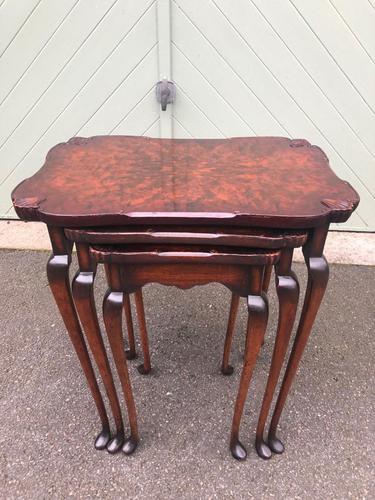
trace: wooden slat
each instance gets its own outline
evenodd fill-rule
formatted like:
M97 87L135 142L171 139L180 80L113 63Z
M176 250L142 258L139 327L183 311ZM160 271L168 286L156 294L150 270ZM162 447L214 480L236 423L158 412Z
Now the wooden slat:
M27 22L29 17L37 7L41 0L28 0L16 1L8 1L1 5L0 20L0 58L6 50L11 44L17 34Z
M178 119L173 116L173 137L175 138L186 139L193 138L193 136L178 120Z
M10 191L19 181L35 172L43 163L46 152L54 145L78 133L89 135L104 133L142 134L145 130L154 124L159 112L153 90L157 78L156 27L155 19L156 13L154 0L132 2L122 0L100 3L95 24L89 19L83 24L82 19L90 18L92 4L80 0L81 15L77 22L82 24L81 31L87 33L86 38L69 58L68 53L62 46L66 40L60 37L61 26L54 36L41 53L11 94L13 100L20 97L19 93L27 84L37 100L30 112L24 107L22 112L26 113L9 139L0 150L1 176L3 181L0 187L0 213L5 214L9 209ZM40 95L38 79L43 79L42 62L52 81ZM58 61L52 71L49 65L61 48L64 60L65 53L69 61ZM65 21L69 24L76 8ZM22 96L24 104L28 106L27 96ZM152 127L152 133L157 135L157 126ZM3 116L9 116L9 111Z
M180 123L196 138L211 138L224 137L224 135L215 125L199 108L184 91L184 90L177 85L177 94L176 101L173 107L173 116L177 118Z
M0 151L0 157L3 165L9 167L2 170L4 189L14 184L37 169L46 152L52 145L80 132L83 136L88 127L81 129L94 117L96 112L111 95L145 55L149 52L156 43L155 19L152 7L127 35L123 33L123 40L110 55L101 66L97 66L98 56L95 49L102 40L100 36L91 39L83 52L65 70L44 95L35 108L22 123ZM105 133L119 122L123 111L121 107L117 105L116 113L110 119L110 123L104 122L102 110L99 115L102 121L94 120L97 125L96 131L91 125L92 133ZM145 95L155 81L156 69L155 65L144 69L144 74L139 76L144 93L139 96L139 100ZM86 82L82 79L89 76L94 71L93 76ZM32 123L39 123L40 127L32 127ZM77 78L77 74L81 74L82 80ZM150 64L154 64L149 57Z
M325 0L315 0L314 2L290 0L294 6L325 47L327 51L340 67L343 72L352 84L359 92L365 102L375 111L375 66L369 63L369 58L367 54L355 39L329 3ZM320 14L324 11L324 15Z
M361 195L361 205L346 225L338 225L337 229L375 230L375 71L374 0L289 0L205 0L67 0L63 2L56 0L11 0L0 5L0 53L6 48L0 64L0 214L12 214L8 195L16 183L38 169L51 146L75 134L88 135L103 133L161 136L171 133L176 137L219 137L241 135L277 135L306 138L324 149L336 173L350 182ZM177 94L175 104L162 113L155 99L154 86L171 61L171 77L176 81Z
M227 137L252 135L253 132L243 119L234 112L230 104L226 102L216 90L204 77L201 72L196 69L179 49L174 46L172 51L173 71L173 76L174 80L184 91L197 106L199 109L203 110L208 119L213 122L223 135Z
M173 4L173 42L179 50L183 52L185 56L193 66L198 67L203 76L233 109L234 113L240 115L244 122L244 132L259 135L287 135L287 133L252 91L234 71L229 61L225 60L204 35L194 25L184 13Z
M199 2L195 0L175 0L178 9L182 11L222 57L229 62L235 74L255 93L257 97L276 119L287 133L281 134L296 137L305 137L313 143L320 145L327 152L333 167L340 176L346 179L360 192L362 200L357 213L363 229L370 227L368 223L372 219L375 210L373 197L369 189L374 183L373 156L364 144L363 138L353 131L312 78L277 34L271 25L250 1L221 1ZM227 71L223 73L223 79L233 79L231 72ZM203 71L210 72L211 68L205 64ZM188 130L193 130L194 126L190 122ZM204 107L202 110L206 115L209 111ZM178 102L173 113L177 114ZM288 20L280 19L285 24ZM202 43L202 53L205 47ZM183 50L188 50L184 44Z
M148 127L147 127L141 135L147 136L150 137L160 137L160 119L158 118Z
M154 86L129 112L116 126L110 133L117 135L142 135L147 128L157 120L159 116L159 106L156 100Z
M375 158L363 145L356 135L339 114L321 90L306 72L302 65L299 65L293 54L280 40L276 32L271 28L251 2L247 0L238 0L234 3L227 0L215 0L222 9L223 13L236 28L243 38L251 45L263 62L281 84L293 97L301 109L321 132L324 136L329 138L336 150L345 160L348 166L362 181L371 194L375 195Z
M94 2L87 0L80 0L76 7L71 13L67 22L62 24L60 28L55 34L36 59L27 73L9 95L0 108L0 112L9 118L1 127L1 142L4 148L4 142L34 109L38 105L39 101L53 84L60 79L60 75L68 65L70 61L75 61L80 58L77 52L80 48L85 46L85 40L89 37L108 10L113 4L115 0L94 0ZM70 88L64 87L64 93L69 92ZM80 62L83 66L85 62L83 58ZM79 72L75 76L79 79Z
M155 78L157 74L157 56L155 44L137 64L132 70L121 82L115 90L95 112L90 118L84 126L77 130L76 135L80 136L103 135L107 135L120 120L125 115L133 108L134 104L140 101L150 90L155 83ZM142 54L142 49L139 47L139 54ZM150 119L150 112L148 112L148 119Z
M357 137L357 141L361 141L374 155L375 151L375 115L348 80L335 61L330 57L325 48L312 31L308 29L296 10L289 2L277 2L271 3L266 0L252 0L258 11L263 18L263 23L268 24L272 27L277 38L276 43L283 45L289 50L291 55L295 57L295 65L299 67L301 75L298 79L309 80L318 88L325 103L319 105L319 109L325 117L325 108L329 107L331 113L335 113L344 120L347 128L349 127Z
M31 64L38 56L40 52L48 41L59 28L62 22L67 21L66 17L70 14L71 10L77 2L77 0L65 0L64 2L54 1L42 2L37 9L35 9L22 29L0 59L0 72L1 76L0 85L0 104L12 90Z
M172 76L171 37L171 9L170 0L157 0L156 6L157 10L156 15L157 30L158 46L158 76L157 81L166 80L170 81ZM160 135L164 138L169 138L172 134L172 106L168 105L164 111L159 106L160 126Z
M335 9L345 22L347 27L353 34L364 49L372 59L373 63L375 60L375 37L374 33L375 29L375 10L368 0L358 0L354 2L351 0L330 0Z

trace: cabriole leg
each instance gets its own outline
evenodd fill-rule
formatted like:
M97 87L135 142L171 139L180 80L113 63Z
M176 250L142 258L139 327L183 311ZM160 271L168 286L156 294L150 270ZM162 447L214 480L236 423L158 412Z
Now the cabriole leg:
M93 287L95 275L95 270L91 262L89 251L89 247L83 243L76 244L80 270L74 278L72 288L73 296L79 317L93 356L97 365L105 387L113 415L116 427L116 434L110 441L107 446L107 450L111 453L115 453L121 448L124 438L124 431L123 424L119 402L103 340L100 330L94 299Z
M229 364L229 360L233 338L236 320L239 306L240 296L233 292L231 299L230 311L229 316L225 341L223 357L221 371L223 375L229 375L233 374L234 369L232 365ZM267 265L264 270L262 290L266 293L268 292L269 284L272 272L272 265ZM262 341L262 345L265 343Z
M245 352L244 365L242 371L239 388L236 400L231 432L230 445L230 449L233 457L239 460L244 460L247 455L246 449L239 440L239 434L240 424L251 378L256 361L264 336L266 328L268 316L268 307L266 295L261 291L262 277L262 268L257 277L253 271L252 290L247 300L248 308L248 321L245 348Z
M299 284L291 268L293 249L284 249L279 262L275 267L275 276L277 293L279 301L279 312L278 325L273 354L269 373L256 432L256 449L259 456L264 459L271 459L271 451L264 440L264 429L280 373L284 360L289 342L294 322L298 304L299 292Z
M139 365L138 368L139 373L144 374L149 374L151 370L151 366L149 350L149 346L147 330L145 318L144 306L143 302L142 289L138 289L135 293L135 300L138 320L140 333L140 337L143 354L143 364Z
M328 230L328 226L312 231L306 244L303 249L306 264L308 271L308 280L304 303L296 335L276 404L270 425L268 437L268 443L271 450L276 453L282 453L285 447L277 437L277 427L291 386L311 331L313 324L326 289L329 275L329 268L326 260L322 254L326 237Z
M234 332L236 319L237 314L239 305L240 297L239 295L233 292L232 294L231 301L230 310L227 328L225 340L224 351L223 355L221 371L223 375L230 375L234 372L233 366L229 364L229 360L231 349Z
M63 229L54 227L48 227L49 233L53 250L53 253L48 262L47 267L47 274L50 287L70 338L83 370L93 398L98 411L102 426L102 429L95 441L95 449L105 449L110 438L110 430L109 423L105 407L90 359L72 298L69 277L69 269L71 261L71 245L65 237Z
M122 320L123 292L112 292L109 289L103 301L103 315L107 333L116 367L121 384L128 412L131 433L129 438L125 440L122 450L127 455L133 453L137 446L139 438L138 434L136 410L127 366L126 356L123 347Z
M131 306L129 294L124 294L123 303L123 307L124 309L127 328L129 347L126 351L126 356L128 360L136 359L136 353L135 340L133 324L132 317Z
M268 293L269 286L272 273L272 270L273 266L271 265L267 265L265 268L264 272L263 283L262 288L263 292Z

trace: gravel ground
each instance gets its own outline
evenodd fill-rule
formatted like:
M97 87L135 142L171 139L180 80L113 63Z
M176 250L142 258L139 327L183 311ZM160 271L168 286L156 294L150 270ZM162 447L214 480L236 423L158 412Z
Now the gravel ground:
M275 296L272 290L269 331L257 365L244 415L241 435L250 455L242 464L232 458L227 448L234 400L238 385L247 309L242 304L232 356L236 369L232 377L221 377L219 369L230 297L229 292L217 284L185 291L153 285L145 288L144 293L153 367L153 374L143 378L136 370L136 360L129 364L139 417L141 444L133 456L111 455L94 450L93 443L99 424L86 384L48 288L45 273L46 252L2 251L0 271L1 365L0 395L0 498L91 498L170 499L283 498L320 499L375 498L374 472L375 454L373 445L375 388L374 365L375 267L332 265L328 289L281 422L280 434L286 446L285 454L264 461L257 457L253 447L256 419L272 351L277 311ZM96 284L97 304L101 302L106 283L100 271ZM304 266L295 264L303 288L305 282Z

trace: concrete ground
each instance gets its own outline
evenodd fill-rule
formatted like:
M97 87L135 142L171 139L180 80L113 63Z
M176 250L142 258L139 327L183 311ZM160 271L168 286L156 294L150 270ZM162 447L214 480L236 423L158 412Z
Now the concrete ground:
M34 251L1 251L0 282L1 347L0 352L0 498L51 498L208 499L247 498L320 499L375 498L374 474L375 454L373 441L374 431L375 380L374 375L375 267L332 265L329 286L281 422L280 434L286 446L285 454L264 462L256 456L253 446L256 418L271 356L277 310L274 292L270 297L271 311L269 331L259 359L244 416L241 435L250 454L244 463L235 462L228 451L228 440L234 400L238 385L246 315L243 303L232 355L236 370L232 377L222 377L219 372L230 293L220 285L213 285L184 291L152 285L144 291L154 373L146 378L137 373L135 360L129 365L137 406L142 440L135 454L129 458L121 454L114 456L93 449L93 439L99 428L98 419L84 379L48 288L45 273L47 253ZM96 292L98 305L105 289L104 277L99 273ZM306 274L302 264L295 264L303 288Z

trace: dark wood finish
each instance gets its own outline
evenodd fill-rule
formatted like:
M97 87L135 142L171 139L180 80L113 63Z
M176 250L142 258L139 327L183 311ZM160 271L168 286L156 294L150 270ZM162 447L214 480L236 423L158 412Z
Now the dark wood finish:
M139 325L140 337L142 347L143 357L143 363L138 366L138 370L141 374L145 375L150 373L151 369L151 363L150 358L148 336L146 324L142 292L141 288L135 290L135 299L138 321Z
M232 293L229 316L226 334L224 347L223 358L222 362L221 371L223 375L231 375L234 370L233 366L229 364L229 360L234 332L236 319L240 300L240 296L236 293Z
M121 264L121 274L123 281L118 291L131 293L149 283L159 283L169 286L176 286L185 289L215 281L224 285L232 291L244 297L248 295L250 276L242 271L250 266L259 265L263 266L275 264L279 257L279 252L275 250L261 250L245 253L245 249L232 248L228 249L224 247L223 254L219 253L221 247L201 249L183 246L180 247L180 255L176 247L167 252L164 247L149 247L145 245L136 249L132 246L120 247L102 247L96 246L90 247L91 256L97 263L105 263L107 276L116 266Z
M79 228L81 229L66 228L65 233L68 239L75 242L84 242L92 244L181 244L191 245L193 244L210 245L233 246L251 248L280 249L286 247L298 247L303 245L306 240L306 231L294 231L259 228L224 227L216 226L126 226L122 227Z
M253 265L271 265L277 261L279 254L278 250L253 249L238 247L183 245L164 245L140 245L112 246L108 245L104 246L93 245L91 248L91 255L97 262L112 263L153 264L157 263L178 264L188 264L201 263L213 265L218 264Z
M327 158L320 148L311 145L306 141L275 137L258 137L209 140L177 140L119 136L100 136L89 138L74 138L51 149L42 168L34 175L17 186L12 194L13 205L20 218L26 220L41 220L51 225L69 227L141 224L205 225L210 224L225 226L250 226L281 228L307 228L320 226L328 222L341 222L347 220L359 201L358 195L349 184L339 179L330 168Z
M125 351L127 359L130 360L135 359L137 355L136 352L135 340L131 308L130 298L128 294L124 294L123 303L123 307L125 315L126 322L128 335L129 348Z
M92 264L89 252L89 248L87 244L80 243L76 244L79 265L79 270L74 278L72 286L73 296L77 311L90 348L101 375L111 408L116 427L116 431L115 436L111 439L107 445L107 450L111 453L115 453L122 447L124 439L124 430L120 406L111 370L103 341L97 316L94 298L93 286L96 269Z
M223 357L221 370L224 375L231 375L234 370L233 366L229 365L230 350L231 348L234 332L235 323L239 305L239 301L233 294L232 297L225 341ZM279 249L291 249L299 247L306 243L307 239L307 232L297 231L294 234L290 232L279 232ZM272 265L265 266L263 281L263 291L267 293L272 272ZM266 238L267 231L265 231L263 235L262 246L267 248L267 236ZM273 244L273 240L271 239L271 245ZM285 253L289 256L289 251ZM285 235L285 239L283 239L283 235Z
M327 286L329 274L329 269L328 264L323 254L324 246L329 226L327 225L311 231L307 242L303 248L304 256L308 271L308 282L302 311L296 335L276 404L274 412L271 420L268 438L268 444L271 450L276 453L282 453L284 450L284 446L277 436L277 428L286 399L293 381L311 331L316 316Z
M136 247L129 245L122 247L103 247L91 246L90 252L95 262L105 264L107 279L109 287L104 304L105 320L109 337L116 340L117 347L112 347L114 356L118 357L116 364L121 367L126 366L125 354L120 354L122 344L121 331L121 313L123 294L139 289L146 284L156 282L161 284L183 288L219 281L236 292L235 298L239 290L242 295L247 297L249 315L245 351L245 359L235 406L230 442L230 448L233 456L240 460L246 459L247 451L239 440L239 430L244 406L252 374L265 332L268 314L266 295L263 291L263 278L265 274L265 267L277 262L281 252L273 250L244 253L242 248L231 248L232 253L228 253L228 248L224 247L222 255L218 246L215 250L215 260L212 264L212 247L205 250L199 247L194 252L190 246L173 247L170 252L165 252L164 248L147 245ZM130 384L126 385L129 377L123 371L123 388L125 397L132 401L132 394ZM135 431L132 430L130 453L136 445ZM242 264L232 264L233 260L236 256L242 259ZM176 263L180 252L180 264ZM135 408L132 412L135 420Z
M235 405L230 441L230 449L233 457L239 460L244 460L247 455L246 449L239 439L239 432L242 415L253 371L264 336L267 324L268 314L268 307L267 298L262 289L262 278L264 269L255 266L252 270L250 292L247 299L248 311L249 315L248 319L245 349L244 363L241 375L240 383Z
M267 266L265 269L263 280L263 290L266 294L268 291L271 277L272 273L272 266ZM293 240L293 244L286 244L288 245L277 247L280 249L287 247L288 248L296 248L301 246L305 243L307 236L306 232L304 235L303 242L298 239Z
M229 360L231 348L234 332L236 319L238 311L239 305L239 301L240 297L236 294L232 293L229 316L226 334L223 354L223 358L221 367L221 371L223 375L232 375L234 370L233 366L229 364ZM263 281L263 289L264 293L267 293L272 272L272 265L265 266ZM296 239L294 243L297 243ZM264 340L262 344L263 346Z
M117 292L112 292L109 290L104 297L103 306L103 316L111 349L122 388L125 401L128 413L130 428L130 435L123 444L122 451L128 455L134 452L138 444L139 439L137 421L136 410L127 366L126 355L123 347L122 322L123 293Z
M259 456L264 459L269 459L272 455L271 450L266 443L264 439L264 430L281 369L283 364L293 327L298 304L299 292L299 285L295 274L291 271L291 267L293 254L293 248L283 250L279 261L275 266L275 272L276 288L279 301L279 312L278 325L273 354L265 392L263 400L256 433L256 449Z
M71 262L71 255L72 245L66 239L62 228L48 227L49 234L51 241L53 253L48 262L47 267L47 274L50 287L70 338L77 355L91 392L101 421L102 429L95 441L95 445L96 449L104 449L107 445L110 439L110 430L109 423L105 407L97 382L80 325L76 312L72 297L69 276L69 269Z
M208 227L188 226L183 227L157 226L129 226L127 227L100 227L76 229L72 228L65 229L66 237L75 242L84 242L92 244L129 244L142 243L165 244L207 244L240 246L269 249L273 248L296 247L303 245L307 238L306 231L279 231L271 229L247 228L223 228L212 226ZM226 336L222 366L222 373L228 375L233 372L233 367L228 365L232 340L239 301L233 296ZM144 359L150 358L145 352L146 348L148 353L146 325L144 321L140 321L142 346L144 351ZM124 306L127 312L126 317L128 322L129 342L131 341L132 329L130 305L127 293L124 299ZM263 282L264 291L267 292L273 266L267 266ZM148 373L152 365L148 364L147 370L143 364L138 367L140 373ZM144 312L142 305L140 305L140 313ZM127 356L135 356L129 351Z
M65 229L65 235L69 240L75 242L77 246L81 243L85 243L86 245L97 242L99 240L103 243L110 243L116 240L117 230L116 232L114 227L112 232L107 228L100 228L96 230L92 229L88 231L79 229ZM129 347L126 351L127 360L135 359L137 355L136 352L134 331L131 308L130 298L128 294L125 294L123 302L125 316L127 328ZM121 241L117 241L119 244ZM140 290L138 293L142 293Z
M222 283L238 296L247 297L249 310L256 318L249 326L245 352L245 361L232 429L231 450L238 459L247 454L238 440L239 422L267 312L264 297L271 268L279 256L277 250L284 248L274 233L282 229L309 230L309 237L303 248L308 272L308 283L300 322L269 429L268 447L279 454L285 449L277 436L277 425L328 281L328 266L323 255L323 247L330 222L345 222L358 204L359 197L349 184L339 179L333 172L323 151L305 141L274 137L238 138L218 140L173 140L118 136L75 138L56 146L48 153L45 164L34 176L18 185L12 193L13 206L21 219L47 222L54 252L46 268L51 288L91 389L102 423L102 431L95 442L98 448L105 447L110 437L108 420L72 299L68 275L72 246L63 233L75 241L102 244L127 244L126 262L119 256L125 249L97 247L90 252L95 262L103 260L115 293L128 294L140 289L145 283L156 282L185 288L214 281ZM268 453L263 437L264 419L269 410L270 398L287 340L292 306L287 306L285 279L294 277L284 269L276 278L280 303L284 305L283 319L279 319L278 343L258 427L257 449ZM255 266L262 269L262 295L250 293ZM109 301L109 318L115 317L118 325L118 306ZM234 300L231 322L234 326L236 304ZM227 334L230 344L233 332L229 327ZM275 249L265 257L267 247ZM228 365L229 353L228 348L225 360ZM122 332L116 327L115 336ZM133 342L130 330L129 345ZM127 311L123 295L121 301ZM257 250L248 250L252 244Z

